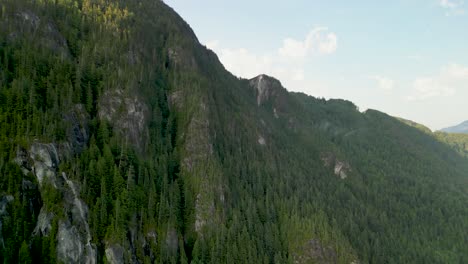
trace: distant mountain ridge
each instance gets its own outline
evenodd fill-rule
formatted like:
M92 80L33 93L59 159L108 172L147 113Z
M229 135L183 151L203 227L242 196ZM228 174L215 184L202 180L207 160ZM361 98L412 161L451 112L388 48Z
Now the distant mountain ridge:
M449 133L457 133L468 134L468 120L465 121L458 125L441 129L441 131Z

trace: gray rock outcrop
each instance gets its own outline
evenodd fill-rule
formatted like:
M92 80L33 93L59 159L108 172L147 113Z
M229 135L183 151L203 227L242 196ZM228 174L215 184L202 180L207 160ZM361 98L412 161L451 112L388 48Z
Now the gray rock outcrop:
M349 163L344 161L340 161L333 153L322 153L321 158L322 161L325 167L328 167L333 169L334 174L342 179L346 179L351 171L352 171L352 169Z
M80 120L76 116L70 120L72 127L69 133L70 144L69 142L59 144L51 143L42 143L36 142L32 144L28 150L18 147L17 154L15 161L18 164L25 175L31 173L35 176L41 188L46 182L52 185L57 191L61 193L63 209L63 213L66 217L59 221L57 236L57 256L58 260L64 263L81 263L92 264L96 263L96 246L91 243L91 235L88 222L88 207L79 197L79 185L68 178L64 172L60 176L57 171L60 162L71 156L87 143L87 129ZM52 221L55 216L44 207L41 208L33 235L38 236L48 236L52 228ZM23 180L22 188L26 190L37 188L33 182Z
M146 104L137 95L129 95L121 89L116 89L105 93L102 97L98 114L99 118L112 124L114 130L121 134L132 145L142 151L148 139L147 122L149 114L149 110Z
M114 244L116 245L110 245L105 249L105 253L106 257L108 263L113 264L123 264L125 263L124 256L124 251L123 247L118 244Z
M250 80L250 86L254 89L256 93L257 105L259 106L264 102L268 100L279 91L284 89L279 81L272 77L270 77L266 75L260 75ZM278 114L277 110L274 110L274 111L275 116L279 115Z
M24 36L28 38L32 38L42 47L53 52L58 55L68 59L71 55L66 38L62 34L54 21L48 20L41 17L29 10L23 10L16 13L7 19L11 19L16 25L16 29L8 35L8 41L14 41L21 36Z
M5 195L7 196L0 197L0 245L3 249L4 247L4 242L2 233L3 221L2 221L4 217L8 216L7 210L7 205L13 201L14 199L14 197L10 195Z
M72 148L74 153L80 153L85 147L89 139L89 120L90 118L83 105L77 103L72 109L72 110L65 114L64 117L65 120L68 125L67 129L68 141Z
M52 220L55 214L47 212L47 210L43 207L40 212L38 216L38 220L37 221L36 226L33 232L33 235L46 236L46 238L49 234L52 228Z
M68 189L69 190L64 190L64 197L66 206L65 210L69 212L67 221L61 222L59 226L57 250L59 259L64 261L66 263L82 263L91 264L96 263L96 249L95 245L91 244L91 235L88 222L88 206L79 198L78 187L74 182L67 178L66 174L62 172L62 176Z

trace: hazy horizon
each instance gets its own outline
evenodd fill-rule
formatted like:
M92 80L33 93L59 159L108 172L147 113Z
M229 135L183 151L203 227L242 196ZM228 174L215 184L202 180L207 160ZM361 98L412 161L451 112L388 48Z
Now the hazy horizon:
M216 53L226 68L238 77L251 78L260 74L269 74L279 79L288 90L302 92L317 97L346 99L352 101L362 110L371 108L423 124L434 130L456 125L468 119L468 113L459 110L465 106L464 98L468 98L468 36L464 34L468 21L464 1L448 0L401 0L383 4L371 1L343 2L296 1L292 2L246 1L221 2L210 0L191 2L176 0L164 1L175 9L192 27L200 41Z

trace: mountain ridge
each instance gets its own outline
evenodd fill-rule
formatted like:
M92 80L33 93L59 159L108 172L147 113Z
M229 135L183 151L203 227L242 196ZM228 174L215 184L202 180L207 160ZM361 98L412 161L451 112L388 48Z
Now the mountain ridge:
M468 134L468 120L454 126L441 129L440 131L449 133L453 133Z
M216 54L201 45L187 23L162 1L81 1L71 2L8 0L1 3L0 38L0 150L0 209L0 261L11 263L34 261L76 263L407 263L464 263L467 258L464 230L468 230L467 187L467 160L433 137L386 114L371 109L362 114L352 102L339 99L326 100L287 91L277 79L263 75L249 80L235 77L223 67Z

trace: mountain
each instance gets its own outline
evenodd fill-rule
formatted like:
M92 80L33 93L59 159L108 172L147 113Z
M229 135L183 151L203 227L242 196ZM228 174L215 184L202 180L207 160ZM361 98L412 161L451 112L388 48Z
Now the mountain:
M449 133L441 131L437 131L433 132L427 127L423 125L413 121L397 117L398 120L407 125L415 128L431 136L441 142L449 146L455 151L464 157L468 157L468 134L458 133Z
M152 0L93 0L61 1L3 0L0 4L0 244L0 263L368 263L466 263L468 259L466 232L468 228L468 162L464 157L433 136L379 111L371 110L361 113L352 102L337 99L327 100L287 91L277 79L263 74L250 80L237 78L225 70L215 54L200 44L191 28L165 2Z
M432 130L427 127L423 125L413 121L398 117L394 117L396 118L402 122L412 127L414 127L428 134L432 134Z
M396 118L405 124L420 130L427 134L432 136L436 139L446 144L461 155L467 157L468 157L468 134L458 133L450 133L439 131L432 132L430 129L423 125L413 121L397 117Z
M461 155L468 157L468 134L461 134L451 133L439 132L439 131L434 134L436 138L442 142L443 142L450 146Z
M466 121L465 121L460 124L455 126L442 129L441 130L442 132L451 133L468 134L468 120Z

